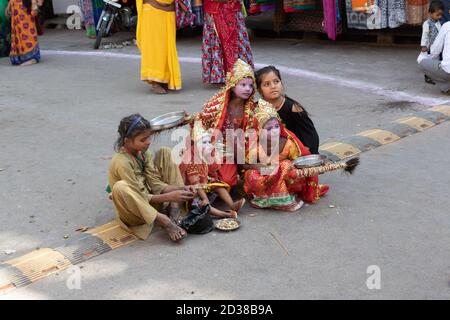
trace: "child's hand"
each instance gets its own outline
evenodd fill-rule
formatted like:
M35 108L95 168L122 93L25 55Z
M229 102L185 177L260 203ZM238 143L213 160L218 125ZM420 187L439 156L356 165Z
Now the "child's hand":
M197 189L192 185L188 185L190 186L184 186L184 190L187 191L192 192L194 195L197 194Z
M209 204L209 199L205 198L207 199L202 199L201 203L200 201L200 206L203 207L204 207Z

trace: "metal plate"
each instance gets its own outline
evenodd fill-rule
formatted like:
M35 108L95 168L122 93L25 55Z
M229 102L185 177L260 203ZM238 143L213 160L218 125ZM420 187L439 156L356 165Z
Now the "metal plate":
M154 118L150 120L150 123L152 130L158 130L169 129L177 126L183 123L184 119L185 119L186 115L184 111L180 111L176 112L170 112Z
M309 155L307 156L303 156L298 158L293 161L293 163L296 168L307 168L322 165L327 161L327 157L324 155Z
M230 231L238 229L240 226L240 221L236 219L230 218L224 218L226 219L221 219L217 220L214 222L215 228L224 231Z

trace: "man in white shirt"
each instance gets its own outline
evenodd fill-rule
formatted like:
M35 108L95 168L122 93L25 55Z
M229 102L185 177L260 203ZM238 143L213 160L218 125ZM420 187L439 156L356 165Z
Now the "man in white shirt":
M423 59L419 64L420 67L427 76L436 83L442 92L450 94L450 22L443 24L433 44L430 49L430 58ZM442 52L442 61L439 60L439 57Z

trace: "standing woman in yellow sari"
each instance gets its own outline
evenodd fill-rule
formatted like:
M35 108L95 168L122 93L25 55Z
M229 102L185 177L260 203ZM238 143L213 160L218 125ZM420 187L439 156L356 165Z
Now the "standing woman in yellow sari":
M10 0L7 10L7 14L11 16L11 45L10 60L13 65L28 65L37 63L40 59L40 51L39 49L35 19L38 13L38 7L43 5L43 0Z
M175 4L175 0L136 0L138 14L137 41L137 45L141 53L141 80L151 84L153 92L159 94L165 94L170 90L181 90L181 72L177 54L176 43L176 25Z

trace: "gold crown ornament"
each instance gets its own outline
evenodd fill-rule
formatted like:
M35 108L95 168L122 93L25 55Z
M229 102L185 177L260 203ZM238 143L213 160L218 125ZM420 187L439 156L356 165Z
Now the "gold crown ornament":
M240 80L247 78L251 78L253 81L253 85L255 88L255 82L256 82L253 68L247 63L240 59L238 59L233 66L232 71L227 73L226 90L228 90L235 87Z
M254 112L254 116L257 121L257 124L260 129L265 125L267 121L273 118L277 118L280 122L281 120L276 110L273 106L273 105L266 101L262 99L258 99L258 105Z

